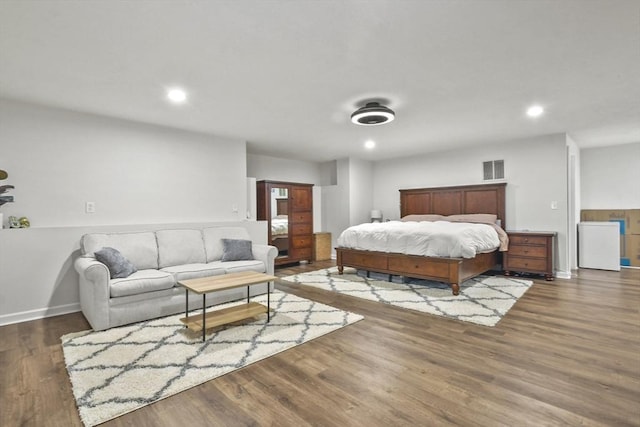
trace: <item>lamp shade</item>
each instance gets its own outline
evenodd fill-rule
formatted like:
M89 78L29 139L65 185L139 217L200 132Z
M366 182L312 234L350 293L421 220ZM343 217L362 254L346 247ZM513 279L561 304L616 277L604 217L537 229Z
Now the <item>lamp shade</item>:
M381 220L382 218L382 212L379 210L372 210L370 215L372 220Z

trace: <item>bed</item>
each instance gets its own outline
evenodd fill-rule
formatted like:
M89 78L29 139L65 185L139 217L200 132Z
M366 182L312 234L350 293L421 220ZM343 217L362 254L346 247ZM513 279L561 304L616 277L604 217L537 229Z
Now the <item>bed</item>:
M277 247L280 252L284 252L288 251L289 242L288 239L288 216L285 214L279 214L271 219L271 244Z
M432 280L446 283L451 287L453 295L459 295L459 285L464 281L493 269L500 262L498 250L480 253L472 258L454 258L413 255L392 252L354 249L337 246L336 250L338 273L342 274L345 266L368 271ZM502 228L505 229L505 195L506 183L427 188L400 190L400 206L401 216L435 214L444 216L470 214L496 214Z

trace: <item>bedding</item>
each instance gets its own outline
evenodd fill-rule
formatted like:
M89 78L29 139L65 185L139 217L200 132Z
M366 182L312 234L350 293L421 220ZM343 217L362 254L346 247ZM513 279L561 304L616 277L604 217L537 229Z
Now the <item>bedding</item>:
M271 234L273 237L287 235L288 233L288 219L286 215L284 215L284 219L282 216L273 217L271 221Z
M444 220L446 216L434 214L410 214L412 215L407 215L401 218L401 221L405 222L412 221L433 221Z
M405 221L392 221L381 223L367 223L349 227L338 237L338 246L345 248L432 257L467 258L474 258L477 254L506 249L506 232L494 224L446 221L442 220L434 221Z

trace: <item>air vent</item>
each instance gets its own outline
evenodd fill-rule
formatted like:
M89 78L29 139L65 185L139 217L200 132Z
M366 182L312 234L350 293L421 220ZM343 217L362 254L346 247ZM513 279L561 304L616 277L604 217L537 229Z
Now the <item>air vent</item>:
M504 169L504 160L496 160L490 161L483 162L483 181L496 180L500 180L505 178Z

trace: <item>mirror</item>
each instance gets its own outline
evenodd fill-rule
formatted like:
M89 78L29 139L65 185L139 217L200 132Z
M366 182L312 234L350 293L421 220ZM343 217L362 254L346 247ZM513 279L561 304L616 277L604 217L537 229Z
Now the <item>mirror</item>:
M288 188L271 188L270 207L271 240L270 244L274 246L278 249L278 257L287 257L289 249L288 210Z

